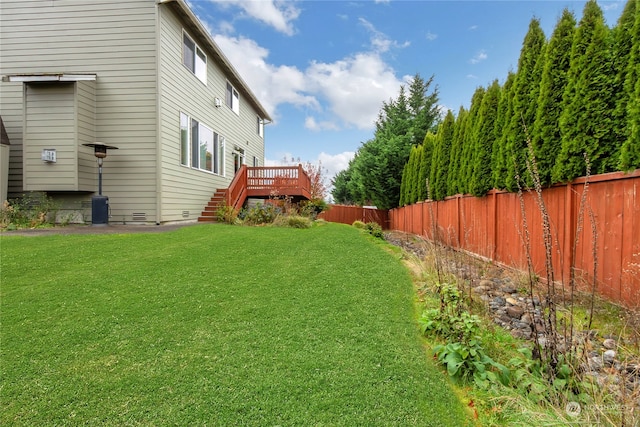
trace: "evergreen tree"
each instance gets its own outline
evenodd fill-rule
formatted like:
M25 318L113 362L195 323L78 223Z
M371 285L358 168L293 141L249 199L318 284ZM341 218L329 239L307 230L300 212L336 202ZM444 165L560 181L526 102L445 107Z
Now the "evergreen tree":
M589 0L585 6L582 18L576 31L572 47L571 62L568 81L563 99L563 111L560 118L560 128L562 136L562 145L552 172L552 182L567 182L586 173L586 163L582 155L586 154L591 164L591 171L596 174L609 171L610 158L619 154L619 146L612 131L613 112L615 108L615 97L611 92L614 78L610 51L611 43L610 32L604 21L602 11L595 0Z
M426 82L419 74L416 74L409 85L409 96L408 100L409 106L409 110L412 116L412 144L417 145L421 144L427 132L435 130L439 119L438 92L437 86L431 93L428 93L433 83L434 78L433 74Z
M483 99L486 91L484 87L477 87L472 97L470 109L468 115L465 120L465 127L463 137L462 150L459 167L457 175L458 187L458 192L464 194L470 193L470 187L469 183L472 178L474 166L473 162L474 152L476 145L476 140L479 123L479 114Z
M491 167L492 171L493 187L497 189L505 189L505 180L507 173L507 156L506 143L509 132L509 124L512 113L513 91L516 74L510 71L501 90L500 102L498 108L496 135L497 135L492 151Z
M460 165L464 141L465 130L465 126L469 111L462 106L461 106L457 115L454 127L454 133L451 146L449 164L449 169L446 195L454 195L462 192L459 176L460 176Z
M557 24L549 41L545 55L544 68L540 86L540 93L538 98L535 125L532 139L541 183L548 186L551 182L551 171L556 160L557 155L561 147L561 136L559 128L559 121L562 109L562 100L567 81L570 64L572 46L576 23L574 15L568 9L564 9L563 13Z
M514 95L512 107L512 114L509 120L509 128L506 143L507 156L505 185L508 190L515 191L518 186L516 174L522 178L526 176L527 140L535 126L536 109L544 60L544 54L546 46L546 39L538 19L532 19L527 33L524 40L518 63L518 69L514 85Z
M469 184L469 192L476 196L483 196L492 188L491 169L491 153L493 145L497 135L496 130L496 125L500 95L500 86L497 78L487 90L482 98L482 102L477 115L477 126L475 130L475 144L473 148L473 172Z
M625 80L624 91L628 101L626 106L627 110L627 129L626 138L621 148L620 160L618 166L620 170L631 170L636 168L640 168L640 6L637 0L629 0L636 3L634 24L632 35L632 47Z
M430 183L433 200L442 200L446 196L447 182L447 177L449 164L451 144L453 135L455 120L453 113L449 110L444 120L438 129L430 173Z
M408 179L407 175L408 175L409 164L411 160L411 157L409 161L405 166L404 166L402 174L402 178L401 182L400 191L399 201L398 204L400 207L405 206L408 204L407 199L407 183Z
M417 175L416 170L417 158L418 154L416 146L413 146L410 153L409 160L407 164L407 178L405 204L411 204L415 203L417 195L416 194Z
M421 149L422 153L418 178L418 200L422 201L427 199L429 195L427 189L427 180L429 180L436 135L432 132L428 132L424 139Z

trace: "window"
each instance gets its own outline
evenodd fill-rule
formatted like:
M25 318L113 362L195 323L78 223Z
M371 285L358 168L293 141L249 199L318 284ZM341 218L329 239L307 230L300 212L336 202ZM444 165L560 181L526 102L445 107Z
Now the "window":
M258 159L255 155L253 158L253 165L254 167L258 167L259 165Z
M180 113L180 131L181 151L180 155L181 159L181 164L187 166L189 165L189 118L185 113Z
M196 45L194 41L190 39L186 33L183 33L183 64L200 80L206 85L207 79L207 58L203 51Z
M239 114L239 95L238 93L229 82L227 82L226 95L225 97L226 105L230 108L237 114Z
M214 173L220 175L224 175L224 138L205 125L183 113L180 113L180 136L181 152L180 159L182 165L191 166L192 168Z
M265 136L264 135L264 120L260 117L258 115L257 120L257 134L261 137Z

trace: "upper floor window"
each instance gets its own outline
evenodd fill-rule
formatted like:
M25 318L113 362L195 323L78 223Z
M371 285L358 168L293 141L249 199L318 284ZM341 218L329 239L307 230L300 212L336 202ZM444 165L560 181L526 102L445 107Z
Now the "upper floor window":
M265 136L264 135L264 121L261 117L257 116L257 134L261 137Z
M233 110L237 114L239 114L239 95L237 91L228 81L227 83L225 100L227 106Z
M183 32L183 64L200 80L206 85L207 80L207 58L205 54L186 33Z

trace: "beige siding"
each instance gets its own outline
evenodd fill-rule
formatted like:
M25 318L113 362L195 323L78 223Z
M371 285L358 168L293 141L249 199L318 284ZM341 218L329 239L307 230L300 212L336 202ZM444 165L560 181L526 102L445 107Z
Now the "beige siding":
M23 191L22 135L23 123L23 88L21 84L14 84L0 83L0 110L10 142L11 142L10 151L8 193L9 198L15 197ZM2 50L0 48L0 56ZM0 67L2 63L0 60Z
M213 52L207 52L204 43L198 40L186 24L177 17L170 5L160 6L160 29L161 33L160 52L160 71L162 78L160 89L161 97L160 135L162 150L162 218L166 221L183 220L183 211L188 211L191 220L198 216L217 188L226 188L234 177L232 149L236 145L244 148L247 163L251 164L253 156L264 157L264 140L257 135L256 125L257 113L251 105L243 101L242 88L236 87L240 94L240 115L236 114L224 104L227 79L220 68L215 62ZM225 174L221 176L180 165L180 138L179 125L180 111L197 120L225 138ZM207 55L207 84L205 85L182 64L182 36L184 30ZM222 107L215 108L215 97L222 101Z
M78 119L87 123L78 123L77 146L91 138L121 148L109 153L104 163L104 194L109 196L112 215L120 220L131 221L133 212L144 212L149 222L157 222L156 207L156 99L156 0L95 0L89 1L67 0L2 0L0 19L0 74L49 73L95 73L95 124L93 137L90 128L90 110L87 106L91 95L79 86L78 99ZM79 147L79 187L95 186L97 170L91 149ZM16 96L4 97L5 93L14 94L15 88L22 84L3 82L0 103L3 119L7 110L13 115L22 110L22 100ZM20 171L15 168L12 172L12 191L21 191L19 180ZM19 154L17 150L22 147L22 137L16 137L17 147L12 149L12 164L18 163ZM11 117L7 127L14 138L16 117ZM35 161L33 153L25 151L24 165Z
M95 110L96 101L95 92L95 82L91 81L80 81L76 83L76 114L77 136L77 151L76 156L78 164L78 189L85 191L93 191L96 187L96 159L89 149L83 149L81 145L96 142L95 131L95 119L96 115Z

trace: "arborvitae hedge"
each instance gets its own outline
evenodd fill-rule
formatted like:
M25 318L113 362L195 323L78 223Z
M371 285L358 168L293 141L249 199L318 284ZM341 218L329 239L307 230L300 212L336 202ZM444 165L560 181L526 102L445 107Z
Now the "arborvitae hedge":
M541 82L532 141L541 183L545 185L551 184L551 171L554 165L561 146L561 136L559 126L559 121L563 104L563 94L567 84L573 38L575 30L576 22L573 14L565 9L549 41L545 54L544 68Z
M590 159L592 174L640 168L640 0L629 0L616 26L609 29L605 24L602 11L595 0L589 0L585 5L581 19L577 26L575 18L568 10L564 10L548 42L537 19L532 20L523 43L517 72L509 72L501 87L496 81L486 88L479 87L472 99L469 110L461 107L456 118L450 110L437 129L419 123L422 112L434 113L436 109L437 91L430 96L407 96L403 91L398 100L384 104L376 128L376 137L363 145L350 165L349 173L337 175L334 193L355 201L372 201L382 207L425 199L428 179L432 198L438 200L457 193L485 194L489 188L517 188L516 174L526 181L527 138L532 141L542 182L546 185L567 181L584 174L586 167L584 153ZM411 150L422 137L414 133L429 129L421 145ZM410 87L417 93L429 86L417 83ZM416 108L422 101L428 109Z

